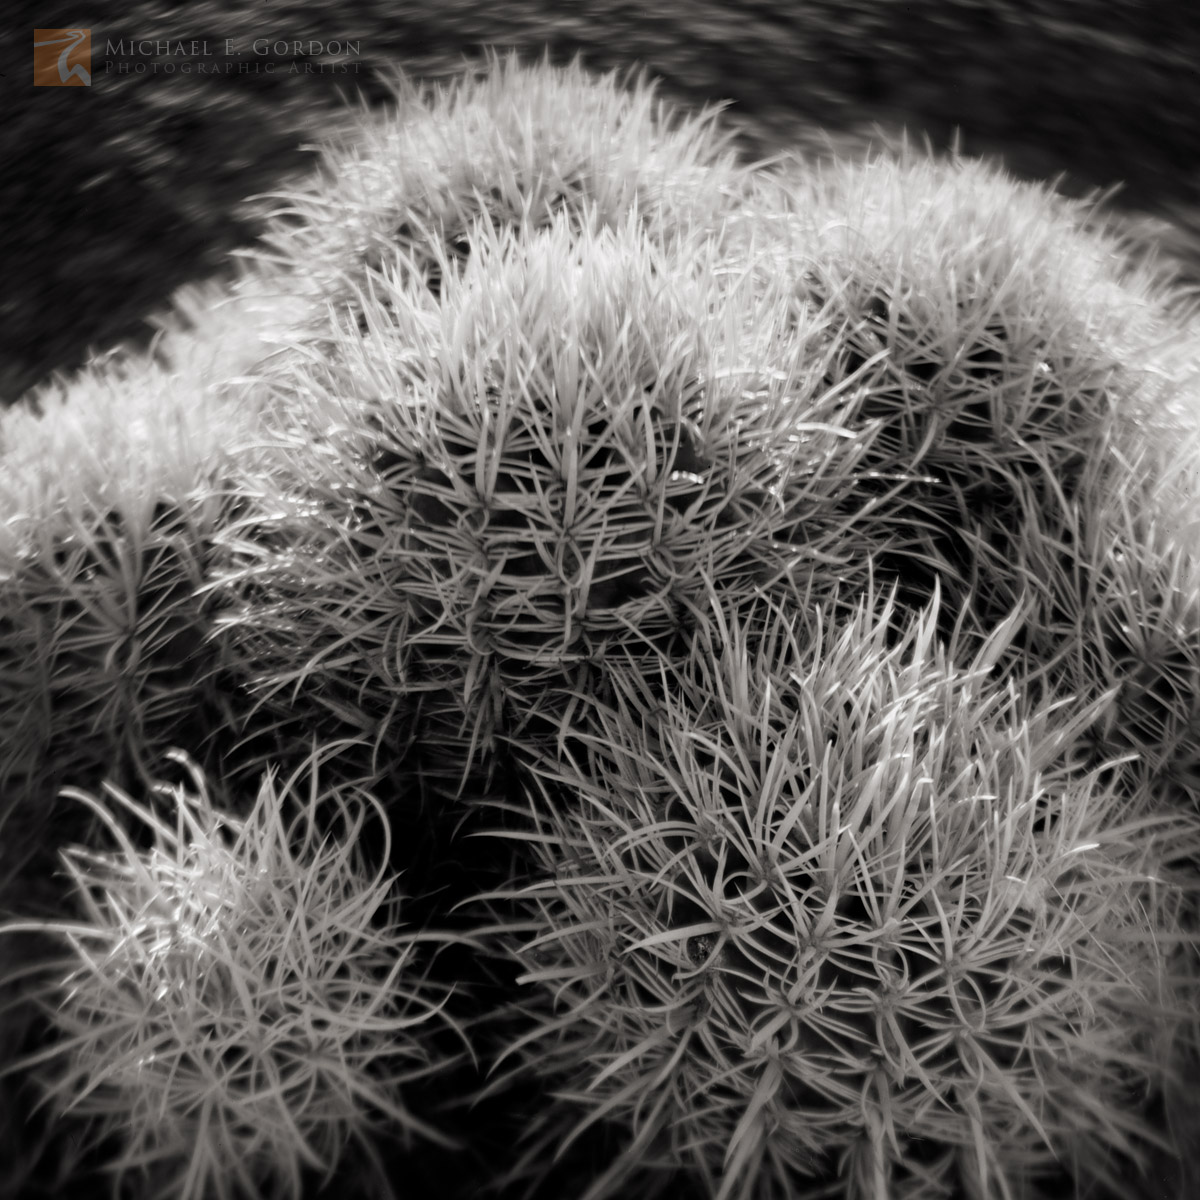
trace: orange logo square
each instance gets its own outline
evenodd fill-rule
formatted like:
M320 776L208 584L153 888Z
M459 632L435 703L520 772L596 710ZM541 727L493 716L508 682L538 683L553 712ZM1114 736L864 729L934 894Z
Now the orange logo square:
M34 29L34 86L91 86L91 29Z

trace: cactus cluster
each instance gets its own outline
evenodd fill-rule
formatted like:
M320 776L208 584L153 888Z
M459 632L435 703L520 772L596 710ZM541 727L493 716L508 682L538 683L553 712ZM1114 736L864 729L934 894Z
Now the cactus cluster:
M692 1195L708 1200L1146 1194L1173 1171L1187 1196L1187 1143L1199 1127L1185 1084L1200 1055L1197 863L1200 852L1200 557L1196 552L1197 372L1179 299L1077 208L964 160L738 166L714 117L674 114L646 86L506 61L426 95L401 86L401 111L330 151L324 171L287 198L237 285L182 294L151 357L99 363L57 397L0 418L0 904L2 953L38 937L27 965L1 970L0 1045L92 1167L107 1161L126 1194L301 1196L331 1185L416 1196L433 1179L445 1194ZM0 1155L20 1141L11 1105L0 1105ZM462 1134L467 1152L430 1157L444 1131Z

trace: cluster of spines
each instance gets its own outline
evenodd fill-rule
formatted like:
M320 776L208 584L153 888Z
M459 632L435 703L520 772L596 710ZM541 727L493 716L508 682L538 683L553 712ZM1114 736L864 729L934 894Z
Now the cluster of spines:
M269 770L244 817L216 806L202 773L184 758L193 787L159 788L173 800L172 812L106 784L106 802L72 789L67 795L89 807L114 844L107 852L75 847L64 853L78 919L7 924L0 933L45 932L66 944L61 956L40 965L38 992L56 1035L46 1048L20 1059L8 1069L39 1069L45 1102L83 1134L79 1152L118 1139L122 1149L107 1165L117 1183L137 1174L155 1194L184 1197L299 1194L303 1179L314 1170L331 1176L349 1143L370 1156L372 1131L387 1125L403 1139L443 1136L404 1102L405 1084L454 1064L454 1052L437 1038L455 1025L443 1012L450 990L429 980L429 960L442 936L403 928L386 813L375 797L318 780L338 748L328 745L282 782ZM366 843L378 840L379 854L368 856Z
M419 90L401 75L394 81L404 117L364 122L351 140L329 150L322 171L307 185L285 196L256 256L269 274L278 272L285 288L311 291L339 318L349 311L350 325L365 333L372 320L363 299L380 277L411 282L436 303L448 273L460 269L473 253L478 228L517 228L529 233L564 218L581 233L620 223L633 210L660 245L715 225L746 172L710 114L683 116L658 99L649 81L588 76L578 63L555 71L539 70L510 55L495 58L485 73L466 72L447 84ZM597 124L605 137L579 136Z
M703 271L713 247L696 241L691 260L663 252L630 219L621 229L583 238L565 221L533 236L481 234L470 263L443 295L436 320L408 288L393 292L387 327L345 346L338 359L303 374L320 410L332 414L322 446L300 445L267 510L294 509L294 546L252 545L241 576L252 590L238 622L252 639L267 635L271 611L294 612L305 655L287 682L381 697L423 697L427 710L443 704L476 765L500 728L525 728L541 697L571 690L617 646L637 641L665 646L689 629L694 601L707 586L735 592L762 585L816 559L867 575L829 498L846 489L847 463L859 452L855 439L829 420L798 334L784 326L786 297L745 273L730 280ZM744 361L739 336L757 322L756 343L776 338L775 370Z
M629 1138L589 1195L621 1188L625 1173L651 1145L719 1197L790 1195L838 1176L854 1195L992 1194L1020 1194L1065 1162L1076 1179L1105 1177L1124 1156L1137 1163L1158 1137L1138 1108L1140 1089L1162 1089L1172 1077L1172 1053L1187 1040L1190 994L1174 946L1188 944L1186 866L1200 831L1185 813L1132 819L1121 792L1076 769L1072 749L1091 713L1026 712L1019 697L987 677L1014 631L1008 622L964 673L935 637L936 607L909 624L898 641L892 609L818 609L814 619L767 601L699 634L685 666L663 664L660 678L613 671L616 701L592 706L590 728L557 753L534 754L525 822L514 827L534 860L534 881L498 898L499 931L523 968L527 994L516 1003L528 1030L511 1051L573 1105L576 1115L548 1109L543 1137L559 1147L598 1119L623 1125Z

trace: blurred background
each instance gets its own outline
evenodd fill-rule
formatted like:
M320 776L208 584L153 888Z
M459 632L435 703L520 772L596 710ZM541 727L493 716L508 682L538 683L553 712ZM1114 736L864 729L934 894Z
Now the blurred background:
M0 50L0 403L11 403L53 371L78 367L90 352L149 340L147 318L180 284L224 270L229 250L252 242L266 206L246 198L276 188L314 162L313 145L347 120L345 101L385 102L396 65L420 80L444 78L493 45L606 68L642 65L663 81L664 95L691 104L725 100L743 152L754 159L788 147L851 153L906 129L916 142L997 158L1020 177L1050 180L1073 196L1118 187L1108 204L1127 218L1136 237L1162 247L1189 282L1200 283L1200 5L1193 0L682 0L559 0L336 0L203 0L199 3L9 0ZM34 29L90 29L91 86L33 86Z

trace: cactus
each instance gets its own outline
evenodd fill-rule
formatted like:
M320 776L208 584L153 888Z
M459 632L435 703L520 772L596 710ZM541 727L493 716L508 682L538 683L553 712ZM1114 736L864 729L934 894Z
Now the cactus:
M351 1140L369 1157L371 1130L388 1126L403 1139L443 1136L403 1102L406 1082L454 1061L434 1035L451 1027L439 1014L447 995L426 978L438 934L405 932L390 867L390 831L382 806L372 796L320 786L318 772L338 748L326 747L287 780L268 772L245 819L215 808L200 770L189 764L194 791L170 787L173 815L107 785L107 803L72 790L108 830L116 847L103 853L76 846L63 855L81 919L0 925L0 933L45 932L67 943L66 954L40 971L38 992L56 1035L49 1046L8 1068L37 1071L56 1115L83 1121L91 1145L117 1137L124 1145L107 1167L121 1180L140 1174L146 1194L176 1197L299 1195L306 1176L317 1170L329 1176ZM368 864L364 835L382 829L379 866ZM118 815L131 814L152 845L140 850Z
M1109 773L1130 796L1200 808L1200 707L1200 559L1194 487L1196 436L1184 429L1166 459L1146 453L1139 465L1144 485L1113 491L1096 505L1087 534L1077 544L1071 578L1054 578L1055 565L1044 555L1030 563L1060 600L1054 609L1045 608L1028 648L1029 659L1039 664L1039 686L1050 695L1104 698L1104 707L1089 734L1092 765L1108 764Z
M0 424L0 779L0 893L19 885L12 875L24 856L32 853L35 864L23 875L52 874L57 843L83 835L79 821L55 800L61 785L96 787L106 772L126 786L144 782L169 746L182 743L199 756L209 736L230 721L229 695L220 687L218 654L209 640L216 601L199 593L214 564L213 532L237 507L222 488L229 457L221 433L244 436L250 424L245 410L227 409L223 423L214 419L222 403L200 377L181 378L150 362L112 365L73 382L63 396L44 395L40 414L14 408Z
M785 230L798 307L818 310L828 325L830 388L854 375L856 385L846 393L848 426L873 432L861 462L859 492L876 497L873 525L880 576L899 581L902 599L919 608L926 602L936 577L948 602L943 614L952 619L963 606L983 632L1021 601L1045 598L1046 583L1023 559L1057 543L1068 559L1106 495L1143 486L1130 464L1167 407L1161 367L1153 357L1172 322L1163 317L1161 281L1151 269L1122 268L1117 237L1084 205L1066 203L1043 187L1008 183L992 169L966 159L934 164L904 152L899 157L784 174L774 208L791 214L774 225Z
M516 1036L500 1057L535 1075L576 1113L548 1104L535 1131L548 1154L599 1120L626 1130L624 1150L599 1166L589 1198L618 1193L643 1153L699 1176L706 1194L725 1198L817 1195L835 1176L854 1197L1029 1195L1126 1177L1163 1139L1141 1104L1174 1081L1172 1057L1195 1040L1194 933L1187 932L1188 867L1200 847L1200 822L1184 813L1132 816L1121 793L1078 769L1077 737L1094 714L1057 707L1030 712L1015 689L989 679L1018 623L1004 622L964 669L959 646L937 642L937 601L896 635L894 604L796 608L763 600L728 618L716 607L685 665L663 664L659 678L613 669L615 702L595 705L577 752L533 754L525 819L507 830L530 850L532 880L494 899L498 932L525 973Z
M691 626L693 601L707 586L745 591L821 559L829 576L866 577L866 562L830 500L845 484L858 443L821 415L832 406L815 390L806 337L785 326L787 294L746 268L727 279L704 242L685 255L660 250L632 218L616 231L580 236L564 218L538 234L499 236L482 226L469 263L444 292L436 314L407 286L392 290L388 321L341 344L338 356L303 366L289 386L312 412L292 439L292 462L261 506L266 513L289 514L268 527L287 549L256 552L262 540L249 538L243 576L253 590L231 624L244 628L246 655L261 665L266 638L293 667L278 674L276 688L372 698L379 705L420 697L425 718L440 708L439 754L458 742L460 768L486 760L497 729L536 731L529 724L596 675L614 646L649 642L664 647Z
M779 330L783 298L768 280L729 282L724 276L751 269L720 258L753 242L752 222L733 211L744 177L706 120L673 115L641 84L624 94L612 78L590 81L578 68L529 70L510 58L403 113L369 128L357 146L330 154L327 172L292 201L272 236L281 288L318 290L333 318L313 331L309 349L270 380L279 401L277 436L294 448L294 468L273 471L223 584L242 598L232 637L265 702L281 709L302 693L402 758L414 726L459 748L448 758L459 775L490 760L495 729L528 725L552 681L568 692L634 621L676 627L702 571L727 572L739 537L768 559L737 571L778 571L788 556L768 544L774 532L815 514L815 497L835 489L834 433L814 431L822 413L805 377L805 339ZM802 541L818 547L828 527L814 518ZM783 492L797 492L785 523ZM560 321L582 340L572 346Z
M218 763L224 777L255 775L267 756L298 761L318 727L298 707L283 734L253 722L253 673L237 675L221 649L215 618L225 601L214 581L221 557L216 532L235 532L248 500L231 486L237 461L244 486L271 456L255 437L270 395L231 372L270 353L271 324L296 313L264 301L250 281L242 292L225 294L211 287L184 296L153 359L115 359L40 397L37 409L13 409L0 422L0 824L0 892L6 891L20 856L27 851L51 860L55 849L35 849L61 823L67 838L84 833L55 800L60 786L96 787L105 775L121 786L143 786L160 770L167 747L182 746L204 763ZM238 339L226 336L236 315L246 322ZM218 306L215 313L196 312L197 295ZM363 732L339 725L333 737Z
M710 113L686 114L656 98L656 86L643 77L591 76L577 62L555 70L528 64L510 54L492 57L486 70L465 72L447 83L419 88L398 73L394 81L395 112L364 119L350 136L328 146L322 167L300 186L280 196L281 204L252 258L287 292L314 296L320 305L366 333L370 292L380 273L412 281L433 300L439 299L447 270L460 267L473 251L477 224L535 231L561 215L581 232L619 223L633 211L660 245L685 237L693 228L715 228L745 172ZM309 338L320 336L318 321Z

